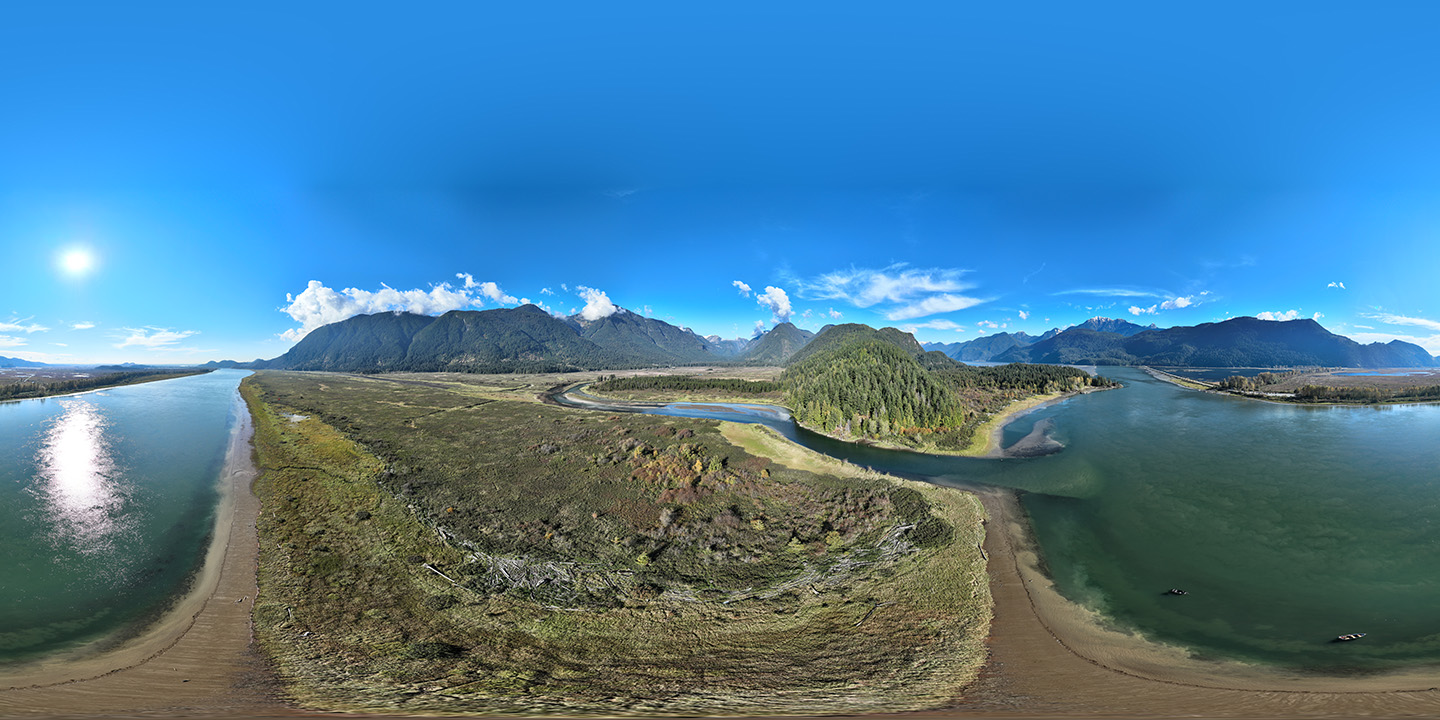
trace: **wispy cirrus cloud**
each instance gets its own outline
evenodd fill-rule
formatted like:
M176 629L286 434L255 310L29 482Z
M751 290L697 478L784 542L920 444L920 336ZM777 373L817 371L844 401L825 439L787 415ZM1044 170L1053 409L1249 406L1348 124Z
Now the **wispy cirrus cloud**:
M113 346L118 349L130 347L142 347L153 350L176 350L179 343L188 338L198 334L198 331L189 330L183 331L174 331L168 328L161 328L149 326L142 328L123 328L129 335L123 338L121 342Z
M1366 313L1361 316L1388 324L1395 325L1420 327L1440 333L1440 322L1423 318L1399 315L1388 313Z
M24 346L27 344L27 339L5 335L0 335L0 348L12 348Z
M98 325L94 322L85 321L81 322L71 324L71 330L86 330L95 328Z
M23 332L27 334L38 332L44 332L49 330L49 328L35 323L26 324L32 320L34 316L21 319L16 316L5 322L0 322L0 332Z
M1350 338L1360 343L1383 342L1398 340L1419 345L1432 355L1440 355L1440 321L1418 317L1401 315L1390 313L1379 312L1375 313L1363 313L1362 316L1389 325L1420 328L1434 333L1428 336L1405 333L1371 332L1351 334ZM1367 326L1356 325L1355 327L1369 329Z
M904 331L912 334L921 329L927 329L942 330L958 332L964 332L968 329L959 324L949 320L943 319L936 319L927 322L915 324L905 324L899 328Z
M1157 297L1162 297L1164 293L1148 290L1115 287L1111 288L1082 288L1056 292L1055 295L1085 295L1103 297L1122 297L1126 298Z
M966 294L977 286L961 278L967 271L956 269L912 269L906 264L900 263L880 269L853 268L832 272L798 284L801 298L823 300L841 300L860 308L883 307L882 314L889 320L900 321L960 310L990 301Z

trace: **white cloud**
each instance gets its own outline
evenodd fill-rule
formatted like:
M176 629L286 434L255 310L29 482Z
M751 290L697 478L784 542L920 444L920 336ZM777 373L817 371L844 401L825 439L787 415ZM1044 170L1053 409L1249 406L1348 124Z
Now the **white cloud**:
M464 288L468 290L477 289L479 295L489 299L497 304L516 304L520 301L513 296L505 294L499 287L497 283L491 281L477 282L470 273L457 273L456 278L464 280Z
M553 295L555 294L550 288L546 287L540 290L542 295Z
M372 291L349 288L337 291L324 285L319 281L311 280L304 291L295 296L287 295L288 306L280 309L302 325L279 334L281 338L290 341L298 341L316 328L358 315L382 312L405 312L434 315L471 306L481 305L483 301L468 289L455 290L448 283L442 283L427 290L414 289L401 291L382 284L382 290ZM471 278L467 281L481 287Z
M791 303L786 292L782 288L767 286L764 293L756 294L757 304L765 307L771 311L775 322L779 323L788 322L792 313Z
M0 322L0 332L23 332L27 334L38 332L44 332L49 330L49 328L33 323L26 325L25 323L33 319L33 317L21 319L17 317L13 317L7 322Z
M165 350L180 349L173 347L180 342L199 333L193 330L181 331L173 331L167 328L145 327L147 328L123 328L130 334L113 347L120 349L128 347L143 347L153 350Z
M977 327L989 329L998 329L999 325L992 321L981 321L976 323Z
M903 320L966 308L983 303L987 300L955 294L973 289L975 285L960 280L964 271L953 269L907 269L903 263L878 270L853 268L823 275L810 282L802 282L799 290L801 297L809 299L833 299L844 300L861 309L881 304L895 305L884 314L889 320Z
M901 329L906 332L912 334L921 329L947 330L957 332L965 332L966 328L955 322L943 319L936 319L924 323L903 325Z
M1336 281L1332 281L1325 287L1330 288L1346 289L1346 288L1343 282Z
M737 288L740 295L748 298L751 295L752 287L740 280L735 280L731 284Z
M1299 319L1300 315L1299 311L1293 309L1288 311L1278 312L1273 312L1267 311L1259 313L1255 316L1260 320L1273 321L1287 321Z
M72 324L71 328L74 330L83 330L92 329L96 327L96 323L87 321L85 322L80 322Z
M11 348L23 346L27 344L26 339L10 336L0 335L0 348Z
M1149 307L1132 306L1128 309L1132 315L1155 314L1159 311L1181 309L1190 307L1196 304L1196 295L1191 296L1179 296L1171 298L1160 303ZM1198 294L1201 296L1208 295L1209 291L1205 291Z
M828 313L831 319L835 319L837 320L843 318L843 313L832 308L828 308Z
M580 314L584 320L593 321L612 315L619 311L619 307L610 300L605 292L582 285L577 287L578 294L587 302Z
M1312 319L1317 321L1321 319L1326 316L1321 312L1316 311L1312 316Z
M1028 320L1030 314L1026 311L1022 310L1017 312L1021 320Z
M763 321L757 320L754 325L753 330L752 337L758 336L765 332L765 325Z
M642 311L643 309L643 315L650 318L653 314L653 309L648 305L644 305Z

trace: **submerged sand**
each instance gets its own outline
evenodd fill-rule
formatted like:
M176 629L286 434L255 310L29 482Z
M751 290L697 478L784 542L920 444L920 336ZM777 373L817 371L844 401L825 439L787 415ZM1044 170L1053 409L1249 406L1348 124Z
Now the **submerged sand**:
M0 673L0 716L152 715L255 715L287 712L276 699L273 676L251 645L250 608L256 593L256 520L259 504L250 487L257 474L251 456L251 417L243 408L230 440L221 480L222 494L211 544L190 592L145 632L114 650L98 653L77 652Z

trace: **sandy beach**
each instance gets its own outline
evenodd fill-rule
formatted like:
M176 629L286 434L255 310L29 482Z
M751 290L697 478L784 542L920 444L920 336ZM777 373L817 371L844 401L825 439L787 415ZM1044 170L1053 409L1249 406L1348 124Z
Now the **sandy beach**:
M251 454L251 417L241 404L236 428L232 433L221 478L222 496L211 545L191 591L150 628L116 649L100 653L75 652L0 674L0 716L175 715L267 715L288 712L277 700L277 688L264 662L251 648L250 607L256 593L256 519L259 504L250 487L256 476Z

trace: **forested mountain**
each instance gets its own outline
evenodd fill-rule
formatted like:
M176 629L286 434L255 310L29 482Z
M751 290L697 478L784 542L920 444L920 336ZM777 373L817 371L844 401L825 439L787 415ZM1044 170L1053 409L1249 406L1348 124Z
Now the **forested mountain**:
M1228 367L1327 366L1362 367L1405 367L1436 366L1438 361L1417 345L1398 341L1365 345L1329 332L1313 320L1269 321L1245 317L1194 326L1146 330L1128 337L1109 332L1097 332L1076 326L1048 340L1023 348L1015 348L995 358L999 361L1086 364L1143 364L1169 366Z
M1145 331L1157 329L1156 325L1152 323L1148 326L1143 326L1120 319L1114 319L1102 317L1094 317L1074 327L1099 332L1105 332L1117 334L1126 337L1132 336ZM1039 339L1049 339L1043 336Z
M745 351L738 358L739 362L754 365L780 365L785 363L798 351L811 341L815 334L801 329L788 322L779 324L751 342Z
M1024 348L1057 336L1062 332L1058 327L1038 336L1032 336L1022 332L1009 333L1005 332L988 335L964 342L943 344L927 343L923 346L928 350L941 350L954 359L964 362L1004 361L999 357L1015 348ZM1145 327L1120 319L1095 317L1070 328L1112 333L1127 337L1157 327L1153 324Z
M434 317L409 313L378 313L373 315L359 315L314 329L286 353L277 358L264 362L261 367L280 369L378 372L408 369L406 357L415 335L436 321Z
M611 315L588 322L577 314L566 319L586 339L623 356L658 364L681 364L713 361L718 357L710 348L705 339L686 329L621 309Z
M624 316L611 323L595 323L586 329L556 318L534 305L479 311L452 311L438 317L399 313L361 315L314 330L283 356L254 366L281 369L362 372L410 371L529 372L600 369L694 362L669 348L703 348L703 342L693 333L624 311ZM580 336L587 329L593 332L598 342Z

